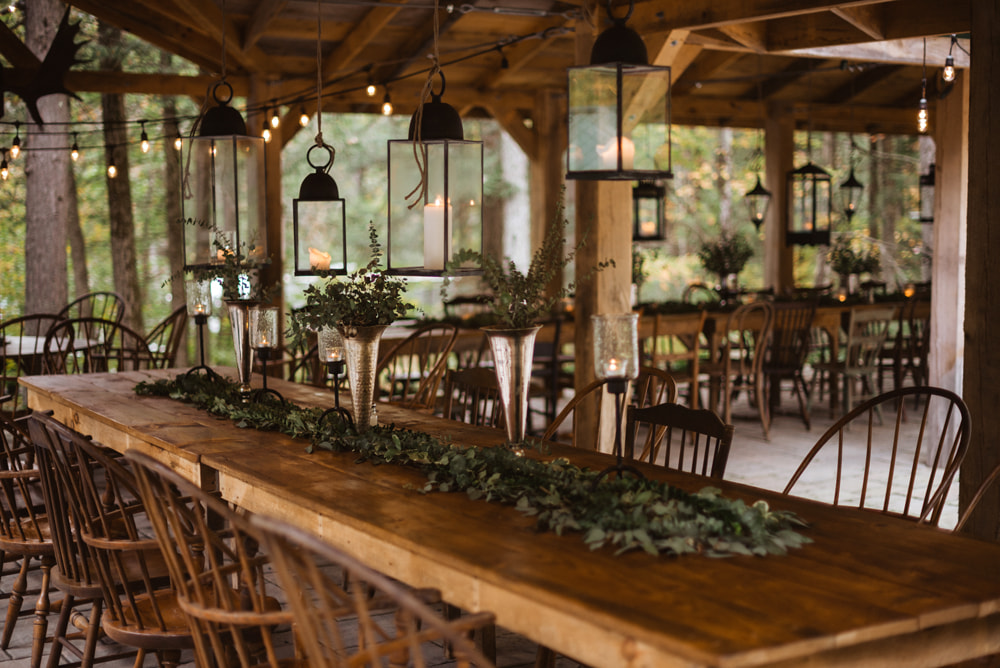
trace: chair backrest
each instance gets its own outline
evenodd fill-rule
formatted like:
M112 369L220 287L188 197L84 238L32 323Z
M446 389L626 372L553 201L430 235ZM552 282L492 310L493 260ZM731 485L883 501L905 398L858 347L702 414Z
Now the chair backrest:
M771 333L773 320L773 307L771 303L759 301L739 306L728 316L723 334L723 345L719 353L724 364L724 374L729 377L736 376L747 378L755 376L760 372Z
M648 365L667 370L679 383L690 383L689 400L693 406L697 404L698 382L702 349L702 341L707 314L703 309L687 313L669 314L658 314L654 316L653 332L645 347L645 356Z
M145 342L152 356L154 368L170 368L175 367L177 354L185 333L185 329L188 316L186 305L180 307L175 310L153 328L145 338Z
M454 345L458 333L457 326L441 323L422 326L407 337L388 349L381 357L376 370L382 400L400 403L411 408L433 408L437 398L437 393L446 368L448 355Z
M816 301L800 301L796 302L777 302L773 304L773 322L770 342L767 349L764 364L765 373L784 374L799 372L804 364L809 353L812 341L812 323L814 319L816 307Z
M549 424L542 437L543 441L560 441L575 444L575 436L577 432L577 407L586 401L590 401L594 397L601 398L604 386L608 383L607 379L600 379L591 382L578 392L574 396L557 415L555 419ZM563 425L571 415L570 431L563 429ZM601 412L599 408L597 414L600 418Z
M475 367L448 371L445 380L443 417L478 426L504 427L502 404L495 372L492 368Z
M109 291L98 291L85 294L72 301L62 308L58 314L61 319L86 318L100 318L120 322L125 313L125 301L119 294Z
M996 465L992 470L983 480L970 500L966 508L962 513L954 529L955 533L961 531L967 524L971 516L983 499L996 484L1000 479L1000 465Z
M19 317L0 323L0 408L14 417L25 408L18 398L20 394L16 379L21 375L36 375L41 373L43 368L43 355L46 333L61 319L55 314L35 314Z
M468 638L470 631L493 624L493 614L481 612L463 615L454 620L447 621L411 592L347 554L284 522L255 515L251 521L260 534L261 545L271 556L274 573L280 585L287 591L301 591L302 595L289 597L289 606L294 616L299 648L311 666L319 668L338 668L342 666L411 665L421 668L440 658L440 650L435 644L448 644L458 666L488 667L494 665L478 651ZM396 610L394 624L384 626L376 623L372 614L375 601L392 603ZM357 618L357 639L345 635L340 621L345 615ZM319 564L331 564L340 568L341 578ZM344 581L351 582L351 591L345 591Z
M705 409L692 409L682 405L667 403L643 408L627 407L625 455L664 467L722 479L724 475L734 432L734 426L725 424L713 411Z
M877 369L882 349L890 326L896 314L896 307L875 308L851 308L845 347L844 367L847 372L855 371L868 372Z
M802 461L783 491L788 494L798 487L799 495L913 519L924 518L934 524L938 523L948 489L952 483L968 447L970 422L969 413L964 401L951 391L935 387L915 386L899 388L865 401L843 416L823 434ZM882 425L883 415L888 419L889 410L896 411L892 422ZM905 399L911 399L922 408L906 407Z
M197 666L232 665L232 659L238 658L238 666L278 665L273 634L276 626L292 623L292 616L268 593L264 569L267 563L267 550L260 551L256 534L244 518L215 496L209 494L147 455L130 450L125 454L135 473L137 486L146 508L182 608L194 635ZM300 586L284 589L289 599L297 598Z
M713 288L703 283L696 282L687 285L682 295L682 301L686 303L697 304L717 304L720 300L720 294Z
M118 321L86 317L64 320L57 323L47 333L44 348L43 373L49 374L87 373L107 371L107 350L113 346L118 329L122 326ZM141 335L126 336L129 340L142 342Z
M676 403L678 394L676 381L670 373L655 367L645 365L640 367L639 374L633 386L633 395L631 403L638 407L650 406L665 403Z
M44 511L44 497L40 481L40 474L36 466L34 450L27 433L15 422L0 413L0 551L18 555L52 553L52 544Z
M162 367L164 360L148 346L146 337L120 322L115 328L111 339L105 341L103 346L96 346L90 349L91 362L90 366L92 371L131 371Z

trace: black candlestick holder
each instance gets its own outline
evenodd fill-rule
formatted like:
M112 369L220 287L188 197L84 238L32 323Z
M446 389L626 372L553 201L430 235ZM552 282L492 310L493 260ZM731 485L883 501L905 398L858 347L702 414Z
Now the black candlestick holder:
M605 469L598 474L593 483L595 488L601 479L615 472L620 477L627 472L638 478L645 477L639 470L632 466L624 463L622 440L622 420L628 383L626 378L613 378L608 381L607 388L608 392L614 395L616 410L616 428L613 454L616 458L616 464Z
M340 390L340 379L345 370L345 364L344 360L328 360L326 363L327 370L333 378L334 382L334 398L335 406L325 411L321 414L321 421L326 419L329 415L336 414L350 427L354 427L353 419L350 412L340 406L339 398Z
M253 393L253 400L257 402L262 402L265 396L272 395L278 399L281 403L285 403L284 397L277 391L267 387L267 362L271 359L274 352L274 348L264 346L254 348L261 362L262 368L262 387L257 390Z
M207 365L206 366L205 359L204 329L208 319L208 314L199 313L194 316L194 320L198 330L199 348L200 361L198 365L191 368L185 375L189 375L199 372L204 372L206 375L215 380L220 380L221 376Z

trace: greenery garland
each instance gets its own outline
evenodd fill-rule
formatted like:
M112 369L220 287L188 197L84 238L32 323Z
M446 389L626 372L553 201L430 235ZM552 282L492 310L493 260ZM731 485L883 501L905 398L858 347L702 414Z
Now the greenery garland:
M725 499L715 487L690 494L659 481L629 477L605 478L595 486L596 472L576 466L565 459L540 461L520 456L505 447L461 447L420 432L388 426L375 427L360 435L336 417L326 418L321 408L303 408L268 397L261 403L242 405L237 383L201 375L180 375L174 379L138 384L136 393L185 401L235 422L238 427L274 431L310 440L309 453L316 448L359 453L359 461L383 462L418 467L428 478L422 491L464 491L470 498L514 505L521 513L535 517L539 530L556 532L579 531L592 550L611 544L620 553L635 549L671 555L698 553L714 556L783 554L812 540L795 531L806 524L790 511L771 510L763 500L748 506L741 500Z

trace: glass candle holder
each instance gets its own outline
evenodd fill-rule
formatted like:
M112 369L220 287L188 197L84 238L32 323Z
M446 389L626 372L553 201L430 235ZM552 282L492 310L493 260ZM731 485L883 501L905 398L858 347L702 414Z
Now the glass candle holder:
M345 350L343 340L337 328L325 327L318 331L318 353L321 361L328 364L335 362L343 362L345 358Z
M278 307L272 306L256 306L250 309L250 326L251 346L257 350L266 349L270 350L277 347L280 315Z
M627 380L636 378L639 373L638 314L605 314L592 316L595 349L594 354L595 374L598 379L616 379Z
M212 314L211 280L200 280L191 278L185 282L185 288L187 303L187 309L188 315L195 318L202 317L206 317Z

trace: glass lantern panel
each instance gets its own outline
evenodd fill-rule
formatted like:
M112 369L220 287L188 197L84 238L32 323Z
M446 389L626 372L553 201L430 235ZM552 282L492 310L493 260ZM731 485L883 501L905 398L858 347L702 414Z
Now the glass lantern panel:
M387 267L392 271L420 274L440 274L456 250L467 248L482 253L482 142L443 140L422 142L420 146L426 159L427 188L425 194L412 194L420 182L420 174L414 154L413 141L392 139L389 143L389 221Z
M332 271L346 274L345 204L343 199L328 201L314 201L295 199L293 203L293 218L295 226L295 275L311 275L316 271Z
M796 175L790 180L789 223L789 230L798 233L810 233L830 229L830 192L831 188L829 180L815 179L808 175Z
M636 236L641 239L649 239L658 237L661 233L660 228L660 214L661 208L657 199L648 197L642 197L635 200L636 230Z
M663 67L622 67L622 112L623 156L628 157L628 141L632 144L634 154L632 170L658 172L671 170L669 114L670 69Z
M932 176L929 185L921 182L920 189L920 222L933 222L934 218L934 210L935 190ZM921 180L924 180L922 176Z
M592 316L595 354L594 356L595 374L598 379L618 378L623 379L635 379L639 373L638 324L638 315L634 313L629 314L597 315Z
M568 163L570 171L591 171L617 168L617 71L615 67L594 67L569 68L569 113L568 124L569 147ZM624 150L622 159L627 159L628 153Z

